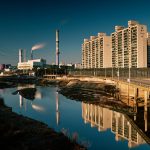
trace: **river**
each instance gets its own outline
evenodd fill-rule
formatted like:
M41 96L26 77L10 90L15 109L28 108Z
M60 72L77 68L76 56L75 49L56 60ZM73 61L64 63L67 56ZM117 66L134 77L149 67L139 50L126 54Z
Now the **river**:
M135 120L130 119L129 117L121 113L104 108L98 105L75 101L67 98L57 92L57 87L42 87L38 86L36 92L35 99L31 100L26 99L18 94L11 94L18 89L25 88L21 86L17 88L12 88L0 90L0 96L4 98L4 101L7 106L12 107L12 110L17 113L34 119L43 122L58 132L62 132L71 138L77 139L79 143L87 146L89 150L111 149L118 150L122 149L123 150L133 149L136 150L150 150L150 145L146 144L146 140L143 137L143 135L148 137L148 132L149 128L147 126L146 132L136 126ZM141 119L142 124L142 128L144 127L145 121ZM150 124L150 122L148 119L147 124Z

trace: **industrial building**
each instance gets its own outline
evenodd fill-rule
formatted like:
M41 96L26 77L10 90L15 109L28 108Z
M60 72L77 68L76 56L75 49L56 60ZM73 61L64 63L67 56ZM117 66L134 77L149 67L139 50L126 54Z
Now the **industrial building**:
M147 67L147 27L148 26L139 24L137 21L128 21L128 26L127 28L120 26L115 26L115 32L111 34L112 40L112 67L117 68L142 68Z
M111 58L112 58L111 47L111 38L110 36L106 36L106 33L98 33L98 36L91 36L90 39L84 39L84 43L82 45L82 67L85 68L108 68L112 67Z
M41 68L45 68L44 67L46 64L46 60L42 59L35 59L33 60L29 60L26 62L22 62L18 63L18 69L21 70L32 70L34 68L39 68L37 67Z
M0 70L3 70L11 68L11 64L0 64Z
M46 60L39 58L41 59L36 59L32 60L24 61L25 60L23 55L23 51L21 48L19 51L19 58L18 69L21 70L32 70L34 68L39 68L37 67L42 68L44 68L46 64Z

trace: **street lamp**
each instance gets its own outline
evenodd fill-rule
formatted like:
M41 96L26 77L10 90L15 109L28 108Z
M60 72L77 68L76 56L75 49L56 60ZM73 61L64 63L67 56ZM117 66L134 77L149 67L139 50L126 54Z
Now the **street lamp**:
M112 81L113 79L113 65L112 67Z
M119 65L118 67L117 75L118 77L118 82L119 80Z
M128 85L128 106L129 104L130 92L129 87L130 89L130 84L131 72L130 67L131 69L131 64L130 53L130 49L129 51L129 78L127 79Z
M130 53L130 49L129 52L129 77L127 81L130 83L131 73L131 69L130 71L131 66L131 62Z
M105 80L106 78L106 66L105 68Z

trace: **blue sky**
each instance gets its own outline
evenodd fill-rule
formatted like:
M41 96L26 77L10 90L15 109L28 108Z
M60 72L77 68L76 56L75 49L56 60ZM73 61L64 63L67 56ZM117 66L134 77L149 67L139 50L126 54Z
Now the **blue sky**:
M45 43L47 45L42 49L34 52L34 58L45 58L49 64L50 63L55 62L55 30L58 29L60 30L60 60L68 63L73 62L71 63L81 62L81 45L84 38L88 38L92 35L97 35L98 32L105 32L109 35L110 33L114 31L114 25L120 25L127 26L127 20L137 20L142 24L146 24L149 31L150 25L150 0L103 0L105 1L97 0L32 0L1 0L0 3L0 63L10 63L16 65L18 61L18 49L21 48L26 49L27 53L27 57L29 57L31 49L33 45L41 43Z

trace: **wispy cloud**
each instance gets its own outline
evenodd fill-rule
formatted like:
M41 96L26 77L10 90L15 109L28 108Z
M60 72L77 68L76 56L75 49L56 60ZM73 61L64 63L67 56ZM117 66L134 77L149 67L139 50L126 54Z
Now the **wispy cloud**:
M45 43L40 43L42 44L37 44L32 47L32 50L36 50L44 48L46 45Z

